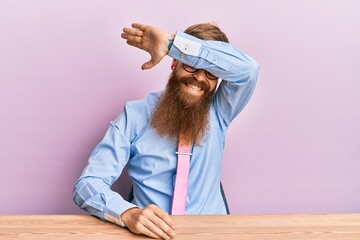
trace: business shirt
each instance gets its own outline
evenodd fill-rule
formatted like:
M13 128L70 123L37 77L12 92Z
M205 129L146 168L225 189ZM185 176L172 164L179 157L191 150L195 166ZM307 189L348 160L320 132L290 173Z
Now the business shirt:
M131 207L144 207L150 204L155 204L166 212L170 212L171 203L176 175L177 157L176 153L178 143L159 136L156 131L149 125L149 120L159 100L161 93L150 93L144 100L127 102L122 113L113 121L101 142L94 149L82 174L74 188L74 201L83 209L94 215L112 222L118 223L119 215ZM221 165L226 131L230 123L245 106L253 92L257 77L259 67L254 60L228 43L216 41L205 41L181 32L177 32L168 55L186 64L199 69L205 69L211 73L223 79L213 97L209 115L209 130L207 136L200 145L191 147L192 152L186 202L186 214L226 214L226 210L220 189L220 181ZM130 204L117 193L111 190L110 186L118 179L125 166L133 183L134 199Z

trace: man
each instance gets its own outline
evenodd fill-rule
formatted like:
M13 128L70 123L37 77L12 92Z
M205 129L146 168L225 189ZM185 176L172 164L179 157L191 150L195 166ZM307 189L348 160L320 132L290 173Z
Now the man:
M190 168L188 177L185 214L226 214L226 208L220 187L220 171L226 131L230 123L245 106L253 92L258 74L258 66L255 61L228 43L226 35L214 24L199 24L191 26L184 32L178 32L174 35L155 27L132 23L132 28L124 28L122 38L126 39L128 44L146 51L151 55L151 60L142 65L142 69L149 69L159 63L164 56L168 55L174 59L171 66L172 71L165 90L159 93L151 93L145 99L126 103L123 112L111 124L104 138L93 151L85 168L74 189L74 200L81 208L98 217L126 227L132 232L156 238L168 239L174 236L174 223L169 216L171 208L177 171L178 145L190 146ZM134 198L130 204L117 193L109 188L120 175L125 166L132 181ZM218 87L219 78L222 79Z

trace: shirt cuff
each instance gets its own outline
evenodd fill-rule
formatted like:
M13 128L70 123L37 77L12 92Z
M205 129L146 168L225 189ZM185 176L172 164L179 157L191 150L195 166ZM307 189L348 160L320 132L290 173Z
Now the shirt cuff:
M194 54L196 54L200 55L201 49L201 44L202 40L196 38L190 35L181 32L177 32L175 36L174 41L168 53L169 56L179 61L188 65L192 66L195 61L197 60L198 56L194 56Z
M121 201L123 202L119 203L116 201L112 201L115 203L110 203L104 214L104 219L110 222L114 223L123 227L125 227L125 225L122 221L120 217L122 213L131 208L138 208L138 206L126 201Z
M194 56L198 56L200 51L201 45L202 40L194 37L185 33L177 31L172 46L174 46L183 53L187 55Z

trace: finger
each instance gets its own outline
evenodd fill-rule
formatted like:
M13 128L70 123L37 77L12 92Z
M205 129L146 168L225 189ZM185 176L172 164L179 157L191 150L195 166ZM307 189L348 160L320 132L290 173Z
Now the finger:
M149 61L145 63L141 66L142 71L143 70L151 69L154 65L150 62L152 61Z
M141 68L143 69L141 70L144 70L149 69L153 67L159 63L161 59L157 59L151 58L151 60L143 64Z
M170 227L173 229L175 229L176 228L174 223L173 220L172 220L167 212L163 211L160 209L156 210L154 210L154 214L161 219Z
M142 37L138 36L136 36L126 33L122 33L121 36L122 38L132 40L130 41L140 42L142 41Z
M131 36L129 35L123 34L125 35L122 35L123 38L128 40L129 41L137 43L140 43L142 41L142 37Z
M146 26L146 25L138 23L134 23L131 25L133 28L137 28L141 30L145 30Z
M162 236L159 236L150 230L146 227L142 225L137 229L137 233L139 234L143 234L153 238L159 238Z
M156 217L155 218L153 221L157 227L159 229L167 235L167 236L174 237L175 235L174 229L169 226L163 219Z
M174 236L175 233L174 232L175 227L173 221L170 217L168 213L164 211L157 206L155 205L150 205L153 214L155 215L153 219L155 219L153 221L156 225L158 227L168 235L170 236Z
M123 32L134 36L143 36L143 31L138 29L128 28L125 27L123 30Z
M141 44L140 43L136 43L129 41L127 41L127 44L141 49Z
M172 230L169 234L168 234L159 227L156 222L162 221L159 219L154 215L150 218L152 219L147 219L147 221L143 223L146 228L153 233L160 237L164 239L169 239L175 235Z

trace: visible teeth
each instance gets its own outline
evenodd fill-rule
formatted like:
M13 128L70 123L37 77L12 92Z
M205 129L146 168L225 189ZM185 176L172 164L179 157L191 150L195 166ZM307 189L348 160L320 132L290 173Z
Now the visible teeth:
M199 91L201 90L201 88L197 86L193 85L187 85L188 87L194 90Z

